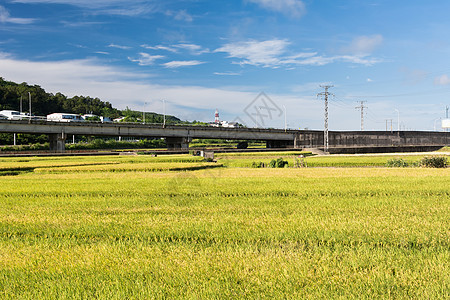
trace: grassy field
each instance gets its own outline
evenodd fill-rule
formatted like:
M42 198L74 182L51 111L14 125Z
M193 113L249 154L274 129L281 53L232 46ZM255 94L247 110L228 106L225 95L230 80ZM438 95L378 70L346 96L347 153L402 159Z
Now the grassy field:
M335 157L335 167L268 169L236 168L224 162L263 158L259 155L251 156L224 156L215 163L202 162L199 157L181 156L122 156L54 158L0 158L0 170L15 176L0 176L0 298L5 299L64 299L233 298L267 299L278 298L352 298L356 299L395 298L448 299L450 295L450 169L402 168L373 167L378 157L364 158L371 168L349 167L357 157ZM345 161L352 161L344 168L337 168ZM329 165L333 157L321 159ZM311 159L322 160L318 157L308 157L308 166Z

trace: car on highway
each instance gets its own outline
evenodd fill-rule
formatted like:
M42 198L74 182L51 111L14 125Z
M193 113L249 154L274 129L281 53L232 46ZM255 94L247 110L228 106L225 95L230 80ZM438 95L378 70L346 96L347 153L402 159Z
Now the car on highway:
M77 114L67 113L54 113L47 115L47 121L66 122L84 122L85 120L83 119L81 115Z
M28 114L22 113L18 111L12 110L2 110L1 112L0 110L0 115L6 116L5 117L9 120L18 120L29 119L29 118Z

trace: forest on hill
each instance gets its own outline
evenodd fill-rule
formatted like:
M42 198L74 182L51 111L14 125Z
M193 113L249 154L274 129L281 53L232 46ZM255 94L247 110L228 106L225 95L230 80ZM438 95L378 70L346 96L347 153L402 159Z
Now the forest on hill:
M135 122L142 117L142 111L134 111L128 108L123 111L113 107L111 103L103 101L98 98L93 98L89 96L79 96L69 97L59 92L55 94L46 92L43 88L38 85L29 85L26 83L18 83L7 81L0 77L0 110L13 110L20 111L20 104L22 101L22 112L29 112L29 95L31 95L32 109L33 115L45 116L52 113L58 112L82 114L92 114L111 118L128 117L126 121ZM163 115L146 111L146 119L148 123L163 123ZM177 123L184 123L180 119L173 116L166 115L166 123L170 124Z
M29 92L31 96L32 106L32 113L35 115L45 116L51 113L57 112L61 112L83 114L90 113L107 117L117 118L121 116L121 111L112 107L111 103L102 101L98 98L94 98L87 96L75 96L70 98L61 93L52 94L47 92L38 85L29 85L25 83L18 84L13 82L7 81L0 77L0 110L20 110L20 103L22 98L23 111L28 113L29 101Z
M114 118L124 117L124 122L142 122L142 111L135 111L128 108L121 110L114 108L110 102L100 100L99 98L93 98L89 96L79 96L69 97L59 92L55 94L46 92L43 88L38 85L29 85L26 83L18 83L7 81L0 77L0 110L12 110L21 111L25 113L29 112L29 99L31 95L32 109L32 114L38 116L45 116L52 113L58 112L82 114L92 114L105 117ZM17 143L22 144L38 143L47 139L47 137L24 134L19 134ZM145 112L145 119L146 123L163 123L163 115L151 112ZM0 134L0 145L7 145L12 143L13 139L13 134ZM170 124L187 123L174 116L166 115L166 124Z

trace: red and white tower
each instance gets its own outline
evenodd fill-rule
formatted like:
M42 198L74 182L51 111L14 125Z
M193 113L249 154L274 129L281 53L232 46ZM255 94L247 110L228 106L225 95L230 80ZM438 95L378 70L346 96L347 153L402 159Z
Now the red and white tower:
M220 120L219 122L219 113L218 109L216 109L215 114L215 121L213 121L217 124L219 124Z

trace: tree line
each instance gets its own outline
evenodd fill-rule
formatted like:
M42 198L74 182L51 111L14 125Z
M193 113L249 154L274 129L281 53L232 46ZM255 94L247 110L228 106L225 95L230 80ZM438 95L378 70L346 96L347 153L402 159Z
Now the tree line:
M81 114L92 114L115 119L113 118L125 117L124 122L143 122L143 117L142 112L132 110L127 107L124 111L114 108L110 102L100 100L99 98L93 98L89 96L79 96L69 97L59 92L55 94L46 92L43 88L38 85L29 85L26 83L18 83L7 81L0 77L0 110L12 110L19 111L22 102L22 112L29 112L29 95L31 96L32 108L32 115L45 116L52 113L59 112ZM146 123L163 123L164 116L156 113L148 112L144 114ZM21 134L17 143L36 143L42 141L44 137ZM0 145L11 144L13 139L12 134L0 134ZM187 123L182 121L178 118L169 115L165 117L166 124Z

